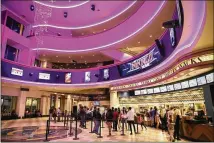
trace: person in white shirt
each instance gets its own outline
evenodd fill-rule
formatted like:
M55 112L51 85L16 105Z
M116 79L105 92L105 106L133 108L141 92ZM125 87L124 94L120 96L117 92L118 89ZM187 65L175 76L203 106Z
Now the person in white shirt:
M134 114L133 110L130 110L133 108L129 107L129 110L127 114L127 121L130 128L130 132L131 131L130 135L132 135L132 129L131 125L133 125L134 131L136 134L136 131L134 123Z

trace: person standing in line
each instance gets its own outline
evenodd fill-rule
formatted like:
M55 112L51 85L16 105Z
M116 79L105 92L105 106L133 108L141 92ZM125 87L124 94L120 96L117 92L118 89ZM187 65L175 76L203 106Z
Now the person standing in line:
M153 118L154 122L154 128L156 128L157 124L156 116L157 114L157 107L155 105L153 112L153 116L154 120Z
M140 118L139 121L140 119L140 124L143 131L143 127L147 130L145 123L145 116L144 112L141 116L140 114Z
M149 112L150 120L150 125L152 128L154 121L154 117L153 112L154 112L152 107L151 107Z
M121 111L119 107L118 108L118 127L119 131L121 127Z
M132 135L132 127L131 127L133 124L134 131L136 134L136 131L134 123L134 112L133 112L131 107L129 107L129 110L127 114L127 121L130 128L131 133L129 134Z
M181 113L179 109L177 108L176 107L174 114L175 123L174 130L175 128L174 135L174 139L180 140L179 132L180 126Z
M95 105L93 112L92 111L93 115L92 114L94 125L93 132L95 132L96 124L96 119L97 109Z
M79 111L80 121L80 127L82 127L83 129L84 125L84 120L85 112L83 107L81 106Z
M124 123L127 131L127 112L125 108L126 107L123 107L123 111L122 109L120 116L121 116L120 119L121 117L121 122L123 125Z
M96 113L95 122L96 122L95 127L94 133L96 133L98 135L100 133L98 132L101 124L101 119L102 117L100 112L100 108L98 108Z
M109 131L109 135L107 136L111 136L111 130L113 118L113 113L111 109L109 108L107 111L106 115L105 119L106 117L106 123L108 127Z
M50 116L50 120L52 120L53 114L53 107L51 107L49 111Z
M118 117L119 113L118 115L118 112L116 107L115 110L113 114L113 124L114 124L113 128L114 126L113 130L116 131L117 131Z
M58 122L60 122L60 118L61 114L60 106L57 110L57 112Z
M53 110L53 114L54 122L56 123L57 112L55 107Z
M114 122L112 122L112 127L114 131L115 126L114 128ZM112 107L112 111L114 114L114 107Z

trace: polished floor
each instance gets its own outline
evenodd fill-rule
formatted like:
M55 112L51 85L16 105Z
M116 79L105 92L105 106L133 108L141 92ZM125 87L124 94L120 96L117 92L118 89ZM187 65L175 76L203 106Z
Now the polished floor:
M45 139L45 132L46 122L47 118L33 118L29 119L23 119L6 121L2 121L1 124L2 124L1 128L2 141L20 141L24 142L33 141L44 141ZM160 130L148 127L147 130L143 129L143 131L139 126L139 130L140 134L136 134L130 135L130 131L125 131L125 136L121 136L121 132L112 132L112 136L108 138L108 130L104 122L104 126L106 128L102 128L102 134L103 138L97 138L98 135L89 133L90 131L90 122L88 122L87 125L87 129L79 129L78 127L78 136L79 140L75 140L76 143L77 141L84 142L100 142L104 141L125 142L169 142L169 134ZM69 136L69 130L64 129L64 123L62 122L56 122L58 123L51 122L51 127L50 131L49 140L51 140L51 142L56 142L61 141L59 142L67 141L72 142L74 137L74 135ZM187 141L182 139L182 140L178 142L184 142ZM72 126L75 127L75 125L73 122Z

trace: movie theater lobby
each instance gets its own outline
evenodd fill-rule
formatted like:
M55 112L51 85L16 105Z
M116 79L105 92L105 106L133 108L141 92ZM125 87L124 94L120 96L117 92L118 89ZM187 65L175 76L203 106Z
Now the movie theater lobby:
M164 0L151 1L147 0L113 1L87 0L1 0L1 142L214 142L214 68L213 1L177 0L172 1Z

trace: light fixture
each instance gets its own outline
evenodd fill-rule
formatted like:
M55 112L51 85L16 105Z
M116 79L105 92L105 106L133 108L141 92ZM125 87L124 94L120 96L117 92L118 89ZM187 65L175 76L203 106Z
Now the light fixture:
M70 56L69 57L70 59Z
M58 57L57 55L56 57Z
M140 44L140 41L138 41L138 44Z
M152 38L152 35L150 35L150 38Z
M95 56L94 54L93 56Z
M35 9L34 5L31 5L30 8L31 11L34 11L34 7Z
M95 34L95 32L92 33Z
M58 60L58 62L59 62L59 61Z
M162 29L166 29L163 27L162 25Z
M64 12L64 18L67 18L68 14L67 12Z
M45 56L45 54L42 55Z
M106 30L105 28L104 31Z
M84 35L84 33L81 34Z

